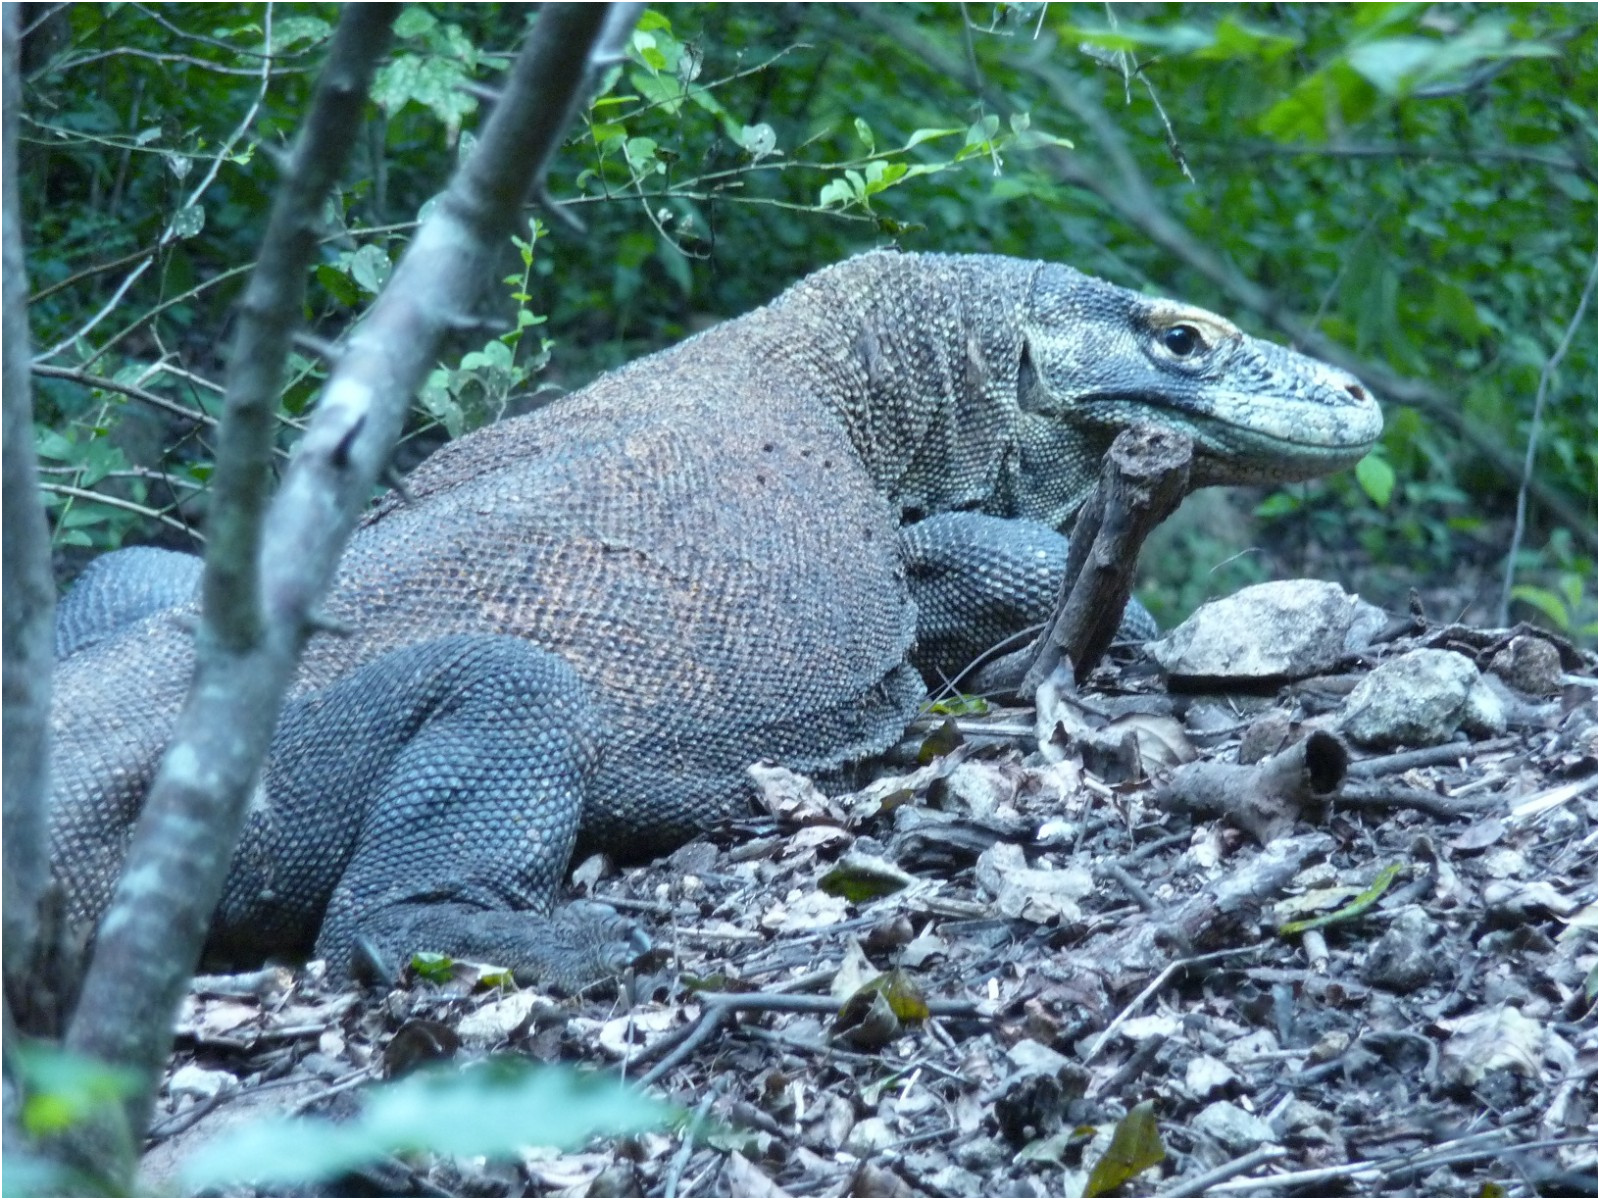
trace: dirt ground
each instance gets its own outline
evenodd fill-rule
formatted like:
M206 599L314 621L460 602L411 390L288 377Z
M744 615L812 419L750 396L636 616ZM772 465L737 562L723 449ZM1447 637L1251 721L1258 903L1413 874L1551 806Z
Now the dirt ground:
M1443 746L1361 749L1340 722L1353 690L1374 666L1418 649L1453 650L1486 671L1509 646L1510 634L1411 624L1309 679L1179 692L1143 653L1098 671L1081 693L1058 695L1041 719L1029 708L924 718L877 780L834 796L781 769L757 771L761 810L650 865L617 870L598 858L576 868L575 888L639 916L658 950L622 993L561 999L494 985L496 977L459 963L446 980L362 992L328 987L316 967L200 981L186 1008L146 1165L147 1179L170 1189L178 1163L231 1128L277 1111L349 1121L372 1083L442 1059L465 1068L492 1053L587 1066L645 1087L706 1120L560 1150L531 1143L507 1158L397 1153L323 1186L327 1194L518 1196L1596 1195L1596 729L1595 660L1563 646L1555 673L1512 680L1498 726L1471 722Z

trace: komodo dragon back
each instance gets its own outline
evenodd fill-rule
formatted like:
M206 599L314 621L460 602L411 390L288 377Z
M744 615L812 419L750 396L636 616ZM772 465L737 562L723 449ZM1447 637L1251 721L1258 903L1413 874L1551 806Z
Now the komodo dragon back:
M575 843L632 858L672 846L747 805L744 768L763 757L815 773L882 750L899 736L924 694L912 660L918 628L901 529L941 513L935 549L996 551L995 517L1054 539L1092 486L1100 455L1119 430L1138 420L1169 424L1194 436L1200 482L1303 478L1355 461L1380 432L1378 407L1353 378L1240 332L1216 315L1132 293L1059 266L994 257L873 253L813 274L766 307L623 368L536 413L480 431L442 449L367 516L353 537L326 608L354 634L312 642L279 729L211 941L231 952L305 951L314 948L345 968L357 937L396 957L420 948L487 957L556 982L580 982L620 961L616 945L595 956L591 927L546 917ZM165 611L63 663L56 701L58 778L53 856L83 917L99 915L124 838L102 827L125 828L168 733L192 654L180 616ZM118 678L155 680L139 713Z

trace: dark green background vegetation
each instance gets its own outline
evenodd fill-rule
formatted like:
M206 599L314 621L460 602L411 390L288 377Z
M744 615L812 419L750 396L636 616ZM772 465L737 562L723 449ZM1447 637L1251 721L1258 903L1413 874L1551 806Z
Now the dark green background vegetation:
M1595 6L1573 5L1020 6L685 5L653 10L555 166L535 234L506 253L502 337L477 336L442 363L419 407L412 453L759 303L813 268L875 245L1060 259L1123 284L1200 303L1279 341L1296 321L1346 348L1386 403L1387 434L1361 471L1272 494L1206 501L1147 555L1145 596L1164 620L1251 580L1284 571L1334 577L1393 607L1417 588L1431 618L1495 618L1541 378L1548 373L1512 611L1592 640L1595 620L1596 342L1590 282L1595 256ZM202 521L223 347L276 180L275 160L295 132L335 12L330 5L29 6L23 154L39 444L65 574L89 551L150 539L191 548ZM315 337L334 343L379 286L482 116L483 96L531 17L518 5L412 5L376 93L364 146L331 210L307 318ZM309 348L283 401L283 447L314 395L323 367Z

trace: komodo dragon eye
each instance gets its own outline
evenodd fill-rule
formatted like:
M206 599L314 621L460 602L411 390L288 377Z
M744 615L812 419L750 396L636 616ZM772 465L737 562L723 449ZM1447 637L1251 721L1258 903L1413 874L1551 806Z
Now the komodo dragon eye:
M1205 341L1199 330L1192 325L1178 324L1164 331L1161 335L1161 341L1166 350L1178 358L1187 358L1205 348Z

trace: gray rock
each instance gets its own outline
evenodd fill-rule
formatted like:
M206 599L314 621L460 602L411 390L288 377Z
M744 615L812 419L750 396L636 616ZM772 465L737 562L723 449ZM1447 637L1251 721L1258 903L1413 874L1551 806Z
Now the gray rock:
M1368 983L1398 992L1410 992L1433 980L1439 961L1436 945L1439 927L1419 906L1413 905L1400 910L1385 932L1371 948L1361 968L1362 977Z
M1231 1153L1242 1154L1277 1140L1275 1132L1270 1124L1262 1118L1246 1112L1236 1104L1226 1101L1216 1101L1204 1108L1192 1121L1192 1126L1196 1131L1213 1139Z
M1447 742L1464 722L1492 715L1482 700L1471 702L1475 687L1482 690L1477 669L1469 658L1452 651L1419 649L1383 663L1358 684L1344 703L1339 727L1353 741L1370 747L1425 746Z
M1505 708L1495 691L1481 675L1473 684L1469 691L1466 706L1463 712L1461 725L1468 733L1478 737L1494 737L1504 733L1507 728L1507 716Z
M1148 644L1148 650L1170 677L1255 680L1303 678L1329 669L1349 653L1352 640L1363 646L1384 622L1383 613L1332 583L1308 579L1262 583L1201 607L1167 637Z

